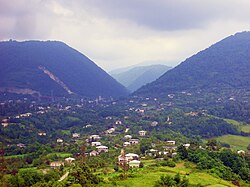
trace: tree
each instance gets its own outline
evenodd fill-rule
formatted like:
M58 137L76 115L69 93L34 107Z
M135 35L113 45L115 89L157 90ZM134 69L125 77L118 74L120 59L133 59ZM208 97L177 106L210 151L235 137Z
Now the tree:
M188 152L186 148L183 146L181 145L177 148L177 152L181 159L185 159L188 158Z

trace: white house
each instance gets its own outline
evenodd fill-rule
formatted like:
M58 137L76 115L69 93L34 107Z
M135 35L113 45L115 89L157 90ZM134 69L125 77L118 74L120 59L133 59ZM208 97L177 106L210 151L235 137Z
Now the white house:
M73 133L72 136L74 138L79 138L80 136L80 134L78 133Z
M121 125L122 123L122 121L118 120L114 123L117 125Z
M57 143L62 143L63 141L63 139L59 138L57 139Z
M137 139L130 139L129 141L131 145L135 144L139 144L139 140Z
M239 154L243 154L244 156L245 152L246 151L240 150L236 152Z
M44 132L38 132L37 134L40 136L46 136L46 133Z
M106 131L107 134L111 134L111 133L115 132L115 128L111 128L107 130Z
M166 142L170 145L175 145L176 142L172 140Z
M75 158L69 157L64 159L66 160L65 161L70 164L74 161L75 161Z
M146 131L143 130L138 132L139 134L139 136L145 136L146 132Z
M94 150L90 152L89 155L90 156L96 156L100 153Z
M183 145L187 150L190 146L190 144L183 144Z
M98 135L91 135L90 138L90 140L99 140L101 137Z
M139 159L139 155L133 153L129 153L125 155L125 158L128 160L126 161L138 160Z
M91 146L101 146L101 142L91 142Z
M131 135L125 135L124 138L129 139L133 138L132 137Z
M153 121L151 124L152 127L154 127L158 125L158 122L157 121Z
M125 142L124 141L123 146L126 147L131 145L130 142Z
M58 161L54 161L56 162L51 162L50 165L51 168L57 168L63 166L64 166L64 162Z
M98 146L96 147L99 153L102 152L108 152L108 147L106 146Z
M129 162L129 167L132 168L139 168L141 162L138 160L133 160Z

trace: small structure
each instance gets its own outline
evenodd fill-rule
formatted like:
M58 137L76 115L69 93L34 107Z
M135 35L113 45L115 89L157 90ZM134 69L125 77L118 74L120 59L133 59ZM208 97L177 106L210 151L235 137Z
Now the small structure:
M96 147L99 153L104 152L108 152L108 147L106 146L98 146Z
M9 123L3 122L0 124L4 127L6 127L10 124Z
M95 156L99 155L99 152L98 152L94 150L90 152L89 155L90 156Z
M132 168L139 168L141 162L138 160L133 160L129 162L129 167Z
M135 144L139 144L139 140L137 139L130 139L129 141L131 145Z
M117 125L121 125L122 123L122 121L118 120L114 123Z
M190 146L190 144L183 144L183 145L187 150Z
M238 154L244 155L245 153L245 151L241 150L237 151Z
M105 134L110 134L114 132L115 132L115 128L111 128L105 131L107 133Z
M91 141L99 140L101 137L98 135L91 135L90 138Z
M125 135L124 138L129 139L133 138L132 137L131 135Z
M139 136L145 136L146 132L146 131L143 130L138 132L139 134Z
M101 142L91 142L91 146L101 146Z
M21 143L19 143L15 146L22 148L26 147L26 145Z
M154 127L158 125L158 122L157 121L153 121L151 124L152 127Z
M74 160L75 162L75 158L69 157L67 158L65 158L66 163L71 164Z
M176 142L172 140L168 141L167 140L167 144L171 145L175 145Z
M126 158L128 162L134 160L138 160L139 159L139 155L133 153L129 153L125 155L125 159Z
M126 147L131 145L130 142L125 142L124 141L123 146Z
M63 139L59 138L57 139L57 143L62 143L63 141Z
M51 168L55 169L56 168L60 168L58 167L64 166L64 162L58 161L54 161L56 162L51 162L50 165Z
M72 136L72 138L80 138L80 134L78 133L73 133Z
M40 136L46 136L46 133L44 132L38 132L37 134Z

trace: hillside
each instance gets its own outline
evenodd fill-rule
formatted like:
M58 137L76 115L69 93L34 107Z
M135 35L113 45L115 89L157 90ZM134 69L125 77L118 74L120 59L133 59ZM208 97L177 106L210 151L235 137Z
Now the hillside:
M0 80L0 92L36 95L43 96L47 96L53 94L55 96L64 96L69 94L73 94L90 97L103 96L110 97L108 96L117 97L127 95L127 90L93 62L88 58L74 49L61 42L53 41L29 41L23 42L9 41L7 42L0 42L0 63L1 67L0 72L1 79Z
M115 71L111 72L111 76L112 76L119 82L132 92L138 89L142 86L148 83L150 83L154 81L171 68L165 65L151 65L149 66L143 66L133 67L128 69L124 69L124 71Z
M161 96L172 93L188 91L189 92L198 92L202 91L206 92L220 92L225 91L246 90L250 88L250 83L249 79L250 73L250 32L242 32L228 37L206 49L187 59L179 65L166 73L160 78L154 82L139 89L135 94L140 95L148 95Z

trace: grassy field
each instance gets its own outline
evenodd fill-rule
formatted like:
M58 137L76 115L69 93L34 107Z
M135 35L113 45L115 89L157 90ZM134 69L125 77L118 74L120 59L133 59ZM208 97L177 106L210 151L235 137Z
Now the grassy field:
M242 126L241 131L248 133L250 133L250 125L244 125L246 126Z
M165 166L157 166L154 161L143 161L144 164L144 168L133 169L133 170L128 172L129 176L128 178L124 180L120 179L119 175L122 173L113 171L105 175L101 174L100 176L103 177L106 183L101 184L98 186L105 187L117 186L132 187L143 187L141 186L149 187L154 186L155 182L160 179L160 176L168 174L173 176L179 172L182 176L186 175L189 180L190 184L201 184L202 186L217 187L225 187L234 186L231 182L223 180L217 177L211 175L207 173L196 170L194 165L190 164L188 168L184 166L184 163L179 163L173 168Z
M25 158L23 157L28 156L28 154L21 154L17 155L5 156L5 159L16 158Z
M226 143L230 145L232 149L239 150L241 149L246 150L248 145L250 144L250 137L246 137L233 135L226 135L218 137L216 139L221 142L224 143Z

